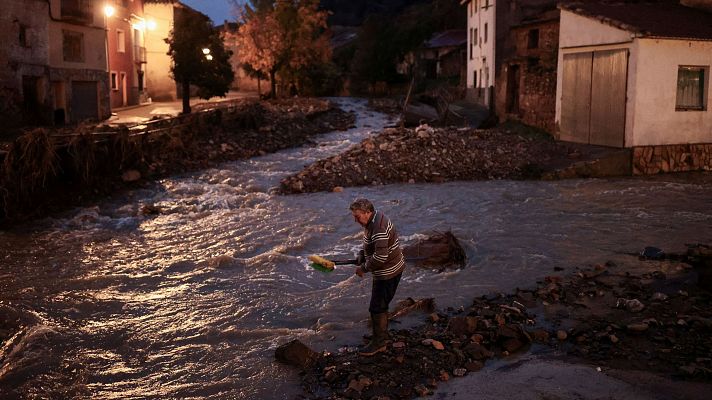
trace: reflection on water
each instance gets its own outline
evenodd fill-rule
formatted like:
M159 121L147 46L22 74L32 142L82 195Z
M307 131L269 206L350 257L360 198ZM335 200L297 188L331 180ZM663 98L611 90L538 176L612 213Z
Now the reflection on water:
M383 115L367 111L363 102L341 99L342 106L360 113L356 128L319 137L317 144L164 180L91 208L77 210L58 218L35 223L31 230L0 232L1 306L20 311L27 329L3 347L0 388L14 387L24 381L23 393L41 393L39 382L44 382L46 393L73 383L76 392L95 398L293 398L298 388L295 372L273 362L274 347L296 337L318 349L331 350L357 343L365 328L370 280L354 277L352 267L339 267L331 274L318 273L306 265L307 254L350 256L358 249L360 230L347 211L351 199L365 195L394 220L406 243L426 231L451 229L465 246L470 260L465 269L438 274L410 269L406 272L396 300L408 297L435 297L438 307L468 305L475 295L527 286L559 266L568 270L650 245L680 251L686 242L712 242L712 190L707 176L692 184L674 176L655 179L580 180L556 182L461 182L432 185L396 185L347 189L342 192L279 197L271 194L280 179L317 159L340 152L390 122ZM143 218L139 211L145 203L161 207L165 214Z

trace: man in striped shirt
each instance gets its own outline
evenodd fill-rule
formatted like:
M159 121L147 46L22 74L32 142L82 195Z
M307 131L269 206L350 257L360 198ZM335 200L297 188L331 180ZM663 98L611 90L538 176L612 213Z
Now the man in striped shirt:
M360 351L360 355L369 356L385 351L388 338L388 312L389 304L395 295L405 264L396 229L390 220L380 211L376 211L372 203L366 199L357 199L351 204L350 209L355 221L364 227L363 249L359 258L359 264L355 272L359 277L363 277L364 273L370 272L373 276L372 291L369 309L371 316L373 334L370 343Z

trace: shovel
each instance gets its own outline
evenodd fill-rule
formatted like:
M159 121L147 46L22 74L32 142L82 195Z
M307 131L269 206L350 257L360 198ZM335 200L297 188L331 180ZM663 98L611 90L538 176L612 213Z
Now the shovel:
M329 260L323 257L316 255L311 255L307 257L311 261L310 266L316 270L323 272L328 273L333 271L336 265L357 265L357 259L339 260Z

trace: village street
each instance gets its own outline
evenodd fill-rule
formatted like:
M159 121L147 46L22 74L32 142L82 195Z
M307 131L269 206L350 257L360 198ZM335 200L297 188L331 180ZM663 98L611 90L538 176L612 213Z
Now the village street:
M307 266L307 254L349 258L360 247L360 228L354 224L347 207L354 197L367 196L396 222L404 244L411 243L429 232L451 230L465 248L468 260L464 268L440 272L408 267L396 300L431 298L442 312L468 306L476 296L532 287L535 281L553 273L570 274L580 267L623 259L651 244L669 251L683 251L685 243L711 241L709 200L712 188L704 174L692 181L674 176L645 179L453 182L441 184L402 184L345 189L341 192L285 196L274 194L281 179L315 160L338 154L394 121L368 109L362 100L336 99L337 103L359 116L353 129L322 135L311 145L163 179L112 198L1 233L2 314L15 316L23 327L4 347L0 390L15 388L21 393L63 393L67 396L166 398L293 398L301 393L297 370L274 362L274 349L295 337L320 351L334 352L360 344L366 325L370 280L357 278L348 266L326 275ZM629 398L642 399L685 398L697 385L662 381L667 391L619 376L617 371L567 363L557 351L536 352L488 362L481 372L439 387L444 397L466 399L476 387L484 398L501 398L503 392L515 398L533 398L522 391L528 387L540 398ZM414 313L392 328L399 329L422 325L423 315ZM141 212L147 204L162 211L156 216Z

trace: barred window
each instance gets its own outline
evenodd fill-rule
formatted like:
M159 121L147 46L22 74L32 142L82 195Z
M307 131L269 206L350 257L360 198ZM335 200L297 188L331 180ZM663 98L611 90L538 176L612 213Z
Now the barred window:
M705 87L706 71L709 69L705 67L685 66L680 66L678 70L677 85L676 110L682 111L689 110L704 110L706 105L705 102Z
M63 30L63 55L64 61L71 62L84 62L84 42L83 33Z

